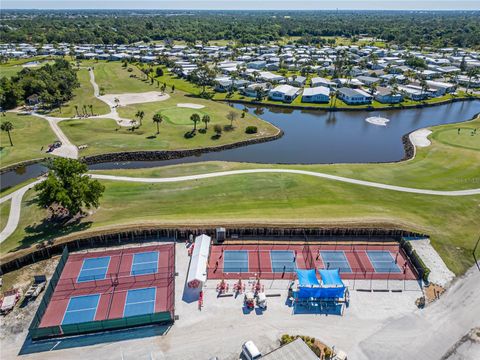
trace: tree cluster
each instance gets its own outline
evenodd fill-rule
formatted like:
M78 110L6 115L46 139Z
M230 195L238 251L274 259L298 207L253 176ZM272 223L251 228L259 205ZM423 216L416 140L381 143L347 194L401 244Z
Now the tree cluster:
M195 11L179 11L172 17L170 11L147 11L109 10L100 11L74 10L64 11L4 10L1 16L0 36L4 42L69 43L125 44L141 41L163 40L171 44L173 40L182 40L191 43L225 39L246 44L257 44L278 40L285 36L300 37L302 43L323 44L325 36L342 36L354 39L364 35L384 39L401 45L471 47L478 47L480 43L479 11L461 12L445 11L414 12L410 11L299 11L294 13L282 11L219 11L215 12Z
M34 102L42 104L49 107L60 106L66 101L70 100L73 96L73 90L79 86L76 72L66 60L61 59L55 61L53 65L47 64L39 68L34 69L26 68L10 78L4 76L0 81L0 106L4 109L11 109L16 107L25 102L33 96L35 97Z

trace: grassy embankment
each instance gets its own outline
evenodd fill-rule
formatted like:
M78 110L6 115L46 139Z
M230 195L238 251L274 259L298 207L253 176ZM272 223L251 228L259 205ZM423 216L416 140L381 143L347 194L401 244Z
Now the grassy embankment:
M0 204L0 231L3 230L7 223L10 211L11 201L11 199Z
M26 115L21 115L14 113L6 113L6 116L0 116L0 122L9 121L13 124L13 128L11 135L14 146L10 146L7 133L2 131L0 135L0 140L1 144L0 151L0 163L2 168L22 161L45 158L50 155L45 153L47 146L55 141L56 138L47 121L37 117Z
M248 174L166 184L150 184L104 181L106 190L100 207L76 226L60 228L44 221L45 212L37 208L33 201L35 194L30 190L23 202L21 223L17 231L2 245L2 254L27 247L36 242L82 230L98 230L123 226L137 227L141 224L253 223L326 224L350 226L380 226L401 228L430 234L434 246L452 270L458 274L463 273L472 263L471 251L478 234L478 219L480 215L480 196L451 197L422 195L383 190L294 174ZM415 159L407 162L386 164L330 165L294 166L270 165L281 168L287 167L319 171L405 186L441 189L461 189L478 187L480 172L474 165L480 162L480 133L473 137L470 132L480 125L480 120L462 124L461 134L457 135L458 125L447 125L436 128L431 137L433 145L419 151ZM199 173L238 168L266 167L252 164L234 164L214 162L152 169L127 170L115 170L107 173L137 176L170 176Z

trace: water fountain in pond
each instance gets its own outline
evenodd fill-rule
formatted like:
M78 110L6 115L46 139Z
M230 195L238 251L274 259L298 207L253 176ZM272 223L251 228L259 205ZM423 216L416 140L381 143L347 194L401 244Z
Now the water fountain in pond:
M386 118L382 117L375 116L373 117L369 117L364 120L374 125L381 126L387 126L387 124L390 120Z

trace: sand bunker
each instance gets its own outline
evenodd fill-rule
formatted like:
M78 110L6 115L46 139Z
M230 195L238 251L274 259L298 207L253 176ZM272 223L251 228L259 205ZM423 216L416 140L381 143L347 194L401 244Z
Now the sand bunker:
M179 103L178 102L177 107L185 108L200 109L201 109L205 107L206 106L198 104L190 103Z
M387 124L390 120L382 117L370 117L365 119L365 121L374 125L381 126L386 126Z
M144 103L162 101L169 99L170 97L169 95L161 92L156 91L137 93L113 94L108 94L97 97L112 107L116 105L115 99L119 100L118 104L121 106L124 106L132 104Z
M428 137L432 132L430 130L426 129L420 129L413 132L409 135L410 140L414 146L421 147L426 147L430 145L431 143Z

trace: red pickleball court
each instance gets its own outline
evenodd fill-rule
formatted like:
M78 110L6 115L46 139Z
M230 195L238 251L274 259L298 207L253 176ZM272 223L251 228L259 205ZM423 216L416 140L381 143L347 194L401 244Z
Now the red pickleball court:
M133 317L164 312L172 312L174 307L174 291L175 253L174 244L161 244L161 245L134 247L122 249L79 253L69 255L45 312L40 321L39 328L45 328L55 326L64 326L89 322Z
M419 277L398 243L352 243L341 244L246 244L238 245L234 244L212 245L208 266L208 279L246 279L254 277L260 277L264 279L293 279L296 275L296 269L339 269L342 279L409 280L415 280Z

